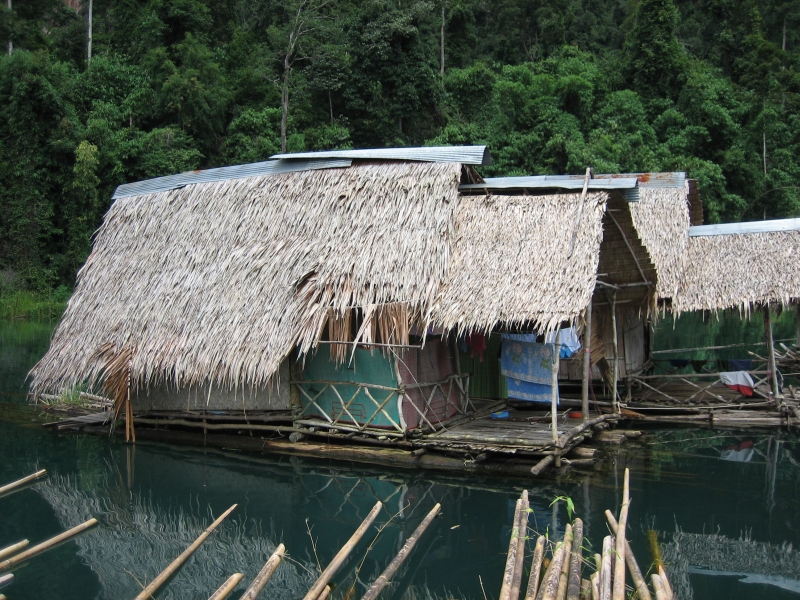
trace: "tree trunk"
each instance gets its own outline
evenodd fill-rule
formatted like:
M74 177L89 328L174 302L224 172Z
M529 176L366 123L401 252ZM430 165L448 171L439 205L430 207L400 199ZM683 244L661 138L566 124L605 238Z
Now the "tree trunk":
M440 75L443 79L445 70L445 6L443 1L441 12L441 22L440 45ZM785 38L785 28L784 30L784 40Z
M10 34L9 33L9 38L7 42L7 50L9 57L12 53L13 49L13 42ZM10 13L12 10L12 0L7 0L7 7Z
M93 34L92 30L93 20L93 0L89 0L88 17L88 32L87 55L87 66L90 64L92 55L92 38Z
M288 63L288 55L285 64L284 75L282 89L282 96L281 100L282 106L281 129L281 152L286 154L287 146L287 126L289 102L289 76L291 69Z

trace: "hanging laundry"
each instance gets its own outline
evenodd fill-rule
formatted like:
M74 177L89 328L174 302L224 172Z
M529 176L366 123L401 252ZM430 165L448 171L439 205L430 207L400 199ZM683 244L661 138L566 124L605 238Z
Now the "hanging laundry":
M732 370L729 365L729 361L725 359L717 359L717 370L720 372L726 371L730 371Z
M531 343L537 343L538 334L515 334L505 333L501 334L501 338L505 340L506 339L514 341L526 342Z
M728 366L730 371L748 371L752 369L752 359L729 359L728 362Z
M560 330L548 333L545 338L545 342L549 344L555 343L557 335L560 346L559 358L570 358L582 348L581 343L575 327L569 327Z
M669 363L670 361L671 366L678 368L683 368L689 365L691 361L690 359L670 359Z
M478 358L479 362L483 362L483 355L487 347L487 343L486 336L482 333L473 333L468 336L466 341L467 345L470 349L470 358Z
M705 365L711 361L703 360L692 360L692 366L693 370L697 373L703 373Z
M728 387L738 391L743 395L747 397L753 396L754 383L750 375L745 371L733 371L731 372L719 372L720 380Z
M525 381L508 377L507 382L508 395L510 399L524 400L526 401L547 403L549 406L552 402L552 386Z
M549 386L552 382L552 373L554 344L536 344L507 340L503 340L501 350L501 373L507 377Z
M732 446L722 451L720 456L720 460L739 462L750 462L755 454L753 440L746 440L734 446Z

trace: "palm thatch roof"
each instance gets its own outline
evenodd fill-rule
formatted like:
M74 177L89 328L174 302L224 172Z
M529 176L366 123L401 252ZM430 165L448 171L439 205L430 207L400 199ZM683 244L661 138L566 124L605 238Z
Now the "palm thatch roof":
M578 223L579 193L547 197L458 197L461 163L364 162L345 168L293 172L190 184L180 188L118 199L107 214L49 350L31 372L33 393L110 379L128 380L134 389L167 382L182 387L208 384L259 387L268 384L282 362L296 347L302 355L323 339L353 341L352 317L362 319L358 340L407 345L410 328L435 322L450 328L489 329L498 322L550 326L574 318L588 305L596 269L606 194L592 194ZM572 229L576 230L574 250L569 250Z
M510 326L528 324L537 329L551 329L564 321L573 321L589 303L594 289L603 231L602 220L608 196L605 192L589 193L582 211L580 194L561 194L546 196L466 196L461 199L456 213L454 249L447 276L433 313L434 321L446 329L472 330L490 327L498 322Z
M770 303L787 304L800 298L800 270L797 265L800 254L800 231L774 231L770 232L694 236L689 238L686 267L678 294L673 298L672 309L676 312L699 310L718 310L736 308L748 312L752 306Z
M690 215L686 189L682 186L678 187L657 187L641 186L639 192L640 202L629 204L633 221L640 238L647 249L657 272L656 295L660 298L673 298L677 292L686 263Z

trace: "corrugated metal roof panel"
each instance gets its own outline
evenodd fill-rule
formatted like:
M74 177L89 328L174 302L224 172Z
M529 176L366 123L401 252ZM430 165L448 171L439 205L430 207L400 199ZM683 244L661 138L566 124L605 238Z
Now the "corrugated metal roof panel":
M724 235L758 233L792 231L796 231L800 230L800 218L787 219L747 222L711 225L693 226L689 228L689 237Z
M653 172L649 173L632 173L610 174L602 174L594 175L594 178L600 179L637 178L641 187L683 188L685 184L686 174L683 172ZM565 175L560 177L583 180L584 175L579 174L577 175Z
M448 146L446 147L420 147L364 149L325 151L285 154L278 154L270 157L274 159L294 160L299 159L336 159L340 158L370 160L399 160L429 162L453 162L470 165L491 165L491 160L488 148L484 146Z
M584 176L575 177L571 176L548 175L542 176L487 178L484 183L476 184L466 184L458 186L460 191L501 190L556 190L560 189L575 190L582 190L584 182ZM639 183L636 178L592 178L589 183L589 190L593 191L602 190L619 190L629 202L639 201L638 189Z
M309 170L336 168L346 168L351 166L352 161L345 159L314 161L316 160L288 161L272 160L256 163L186 172L117 186L112 199L124 197L148 194L180 188L192 184L227 180Z

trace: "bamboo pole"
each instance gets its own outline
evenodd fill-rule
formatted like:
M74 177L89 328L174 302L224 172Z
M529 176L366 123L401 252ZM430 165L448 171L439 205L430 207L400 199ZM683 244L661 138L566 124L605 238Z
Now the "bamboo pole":
M651 579L656 596L656 600L670 600L670 599L664 587L660 576L656 574L652 574Z
M524 563L525 547L527 539L527 528L529 512L529 506L528 491L523 489L522 496L522 505L519 518L518 527L515 567L510 594L510 600L518 600L519 598L522 577L524 569Z
M625 568L626 544L626 533L627 523L630 501L629 482L630 474L629 469L625 467L623 483L623 499L618 526L618 531L616 535L616 559L614 565L613 588L613 600L625 600L625 585L626 573Z
M674 599L674 594L671 587L662 563L657 566L659 576L661 580L662 585L670 600Z
M42 470L6 485L0 488L0 495L4 494L20 487L28 483L44 476L48 472L43 469Z
M645 579L626 538L625 558L638 594L639 600L653 600ZM612 532L616 537L618 529L618 524L611 511L606 510L605 514Z
M573 524L573 534L574 540L572 546L572 553L569 567L568 584L566 595L566 600L579 600L581 589L581 574L583 558L582 555L583 531L583 523L581 519L576 518Z
M395 557L367 591L362 598L362 600L374 600L391 580L394 575L411 552L419 539L429 526L433 520L440 512L441 506L438 502L418 526Z
M571 561L572 551L574 543L574 527L572 533L572 534L566 542L565 552L560 575L559 574L558 586L554 600L565 600L568 584L568 578Z
M553 463L555 459L551 453L543 458L532 467L531 467L530 471L533 476L537 476L540 474Z
M235 573L224 582L221 587L216 590L209 598L209 600L223 600L231 593L244 577L244 574L240 573Z
M600 600L599 581L599 576L598 572L594 572L590 577L592 596L592 600Z
M763 308L764 318L764 325L766 338L766 342L768 347L768 368L771 373L771 388L773 393L773 397L777 399L779 391L773 334L773 332L769 305L767 305Z
M592 301L590 297L590 300L585 311L585 321L583 345L584 345L584 363L583 368L581 406L582 414L582 421L587 422L589 413L589 386L591 382L592 371L591 360L592 313Z
M613 340L613 357L614 363L612 373L612 403L614 407L614 412L619 414L619 405L617 397L617 390L619 374L619 361L618 338L616 312L616 291L613 291L610 296L612 332Z
M331 590L331 586L330 585L326 585L325 587L318 597L317 600L326 600L330 594Z
M340 550L323 572L305 596L303 600L317 600L325 587L341 566L377 516L382 508L382 504L379 500L374 507L348 541Z
M603 540L599 588L600 586L600 600L611 600L612 578L612 555L615 546L615 542L613 536L606 536Z
M0 550L0 559L3 559L28 546L29 541L26 539L14 544Z
M0 562L0 571L4 570L14 565L24 561L49 549L64 541L88 529L99 522L94 518L92 518L77 526L31 548L4 561Z
M148 600L186 561L216 528L238 505L234 504L221 515L207 528L201 533L195 541L134 598L136 600Z
M280 564L285 552L285 546L281 542L241 597L240 600L254 600L263 589Z
M560 327L556 334L553 352L552 369L551 411L551 418L552 440L554 444L558 441L557 421L558 403L558 375L560 360ZM560 457L556 456L556 467L560 467Z
M510 600L511 589L516 567L517 551L519 536L519 519L524 505L522 497L516 501L514 514L512 524L512 529L508 547L507 556L501 588L499 595L499 600Z
M570 524L567 524L562 542L554 552L552 560L545 578L542 583L541 588L537 597L543 600L555 600L559 585L563 568L572 538L572 528Z
M0 577L0 588L9 584L13 581L15 577L13 573L9 573Z
M545 536L539 536L536 541L525 598L525 600L535 600L538 590L541 573L541 569L544 552Z

